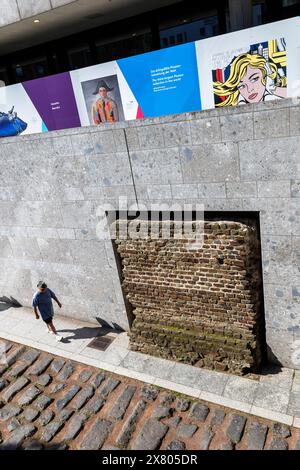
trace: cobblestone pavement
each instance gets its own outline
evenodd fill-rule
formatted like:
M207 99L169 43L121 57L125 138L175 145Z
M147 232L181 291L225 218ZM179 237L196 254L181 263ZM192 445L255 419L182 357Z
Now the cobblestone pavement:
M94 368L18 344L0 340L0 350L7 352L0 363L0 450L24 449L28 450L51 449L98 449L107 450L130 449L154 450L159 449L182 450L191 450L276 449L281 450L296 449L300 450L300 430L197 400Z

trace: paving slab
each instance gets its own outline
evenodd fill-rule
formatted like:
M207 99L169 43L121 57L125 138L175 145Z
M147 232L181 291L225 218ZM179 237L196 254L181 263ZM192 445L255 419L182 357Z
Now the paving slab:
M287 411L290 398L290 394L288 389L278 387L273 384L265 383L260 383L258 387L253 401L253 405L259 407L285 414Z
M246 379L247 378L233 377L229 377L222 395L227 398L243 402L252 404L256 395L256 393L260 385L258 381Z

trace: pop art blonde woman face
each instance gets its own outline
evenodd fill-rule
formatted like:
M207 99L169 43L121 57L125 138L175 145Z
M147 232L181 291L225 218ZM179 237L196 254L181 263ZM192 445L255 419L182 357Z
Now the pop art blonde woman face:
M265 100L267 96L286 97L286 81L285 77L278 80L278 86L275 85L278 73L277 66L273 63L267 63L265 58L258 54L242 54L233 60L230 66L230 73L228 78L224 83L220 82L214 82L214 93L218 96L226 97L226 99L217 105L218 107L225 106L234 106L240 104L253 103L257 103Z

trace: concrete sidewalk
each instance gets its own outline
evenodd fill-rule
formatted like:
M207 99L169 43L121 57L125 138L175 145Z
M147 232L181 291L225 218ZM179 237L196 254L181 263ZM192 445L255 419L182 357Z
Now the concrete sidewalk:
M200 399L205 401L264 418L300 428L300 371L284 368L270 368L265 370L258 380L238 377L228 374L217 372L177 363L130 351L128 335L124 333L120 333L104 330L99 326L56 315L55 322L58 331L65 340L57 344L53 335L48 334L46 325L41 321L36 320L31 309L11 307L0 311L0 337L9 340L102 369ZM90 342L98 335L109 337L114 340L104 352L89 347Z

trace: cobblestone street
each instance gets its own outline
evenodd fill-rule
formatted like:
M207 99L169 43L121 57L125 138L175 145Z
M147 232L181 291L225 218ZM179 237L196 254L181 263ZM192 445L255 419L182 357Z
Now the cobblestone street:
M150 450L162 449L183 450L193 450L274 449L283 450L300 449L300 430L191 398L113 374L21 345L1 340L0 347L6 351L6 361L0 364L0 414L1 450L26 449L90 449L115 450L119 449Z

